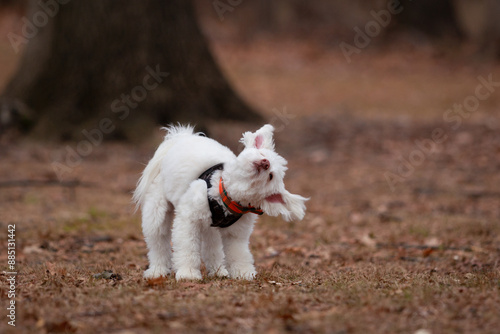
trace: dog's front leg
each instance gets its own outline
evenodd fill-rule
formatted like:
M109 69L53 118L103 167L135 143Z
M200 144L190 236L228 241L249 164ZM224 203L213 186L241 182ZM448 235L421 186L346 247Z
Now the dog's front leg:
M252 214L246 214L238 221L230 227L221 229L221 234L222 238L227 270L232 278L240 278L250 280L254 279L256 274L253 257L249 248L249 239L252 232L255 221L257 217Z
M187 279L202 279L200 268L201 264L200 253L202 239L201 238L202 230L206 228L210 223L210 212L207 199L207 189L206 182L202 180L196 180L191 183L187 191L182 197L176 207L176 216L173 223L172 237L173 251L173 264L176 275L176 280Z
M227 277L229 274L225 267L224 262L224 255L222 242L221 238L220 229L216 227L210 227L205 230L203 234L202 251L202 257L206 267L208 271L208 275L210 276Z

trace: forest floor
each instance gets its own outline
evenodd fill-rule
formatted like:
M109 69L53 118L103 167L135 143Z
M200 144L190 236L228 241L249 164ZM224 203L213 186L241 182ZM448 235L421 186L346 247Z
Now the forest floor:
M78 143L44 144L9 136L0 138L0 272L1 318L0 333L66 332L89 333L407 333L483 333L497 333L500 326L500 158L499 86L484 81L500 82L500 66L442 54L423 48L365 50L349 65L336 47L319 47L304 42L264 39L244 45L216 41L213 48L223 69L245 99L264 114L276 126L276 150L290 161L285 184L291 192L310 197L304 221L288 223L279 218L261 217L250 240L259 276L253 281L205 278L196 282L177 282L171 277L161 280L146 281L141 277L147 265L146 246L142 237L139 215L132 212L131 195L139 175L161 139L160 133L139 146L105 141L80 161L71 161L61 184L54 170L55 162L66 163L68 148L74 149ZM7 238L9 226L15 224L16 327L8 326L8 277ZM235 150L242 131L252 130L243 124L213 123L209 134ZM9 43L2 40L0 87L5 84L17 58L9 54ZM447 112L456 104L466 104L471 112Z

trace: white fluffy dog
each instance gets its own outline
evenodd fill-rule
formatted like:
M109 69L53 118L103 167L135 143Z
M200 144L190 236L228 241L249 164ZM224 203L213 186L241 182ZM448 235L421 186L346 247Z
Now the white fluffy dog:
M282 215L286 220L301 220L305 214L305 197L287 192L283 182L287 161L274 151L273 126L267 124L254 133L246 132L240 140L246 148L237 156L228 148L215 141L193 131L193 127L179 125L166 128L168 133L143 172L133 196L134 201L142 208L142 228L148 248L149 267L144 274L145 279L168 275L174 270L177 279L202 279L200 268L202 258L210 276L253 279L256 274L253 258L249 248L249 239L258 214L265 213L272 216Z

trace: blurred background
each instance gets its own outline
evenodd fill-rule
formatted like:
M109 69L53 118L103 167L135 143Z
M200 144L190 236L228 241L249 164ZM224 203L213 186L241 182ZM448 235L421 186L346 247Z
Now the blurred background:
M137 140L150 133L154 125L177 121L191 121L206 130L209 122L218 119L249 121L277 118L273 110L285 107L295 115L313 113L360 115L364 117L441 118L452 101L459 101L470 93L479 73L496 71L500 53L500 2L493 0L388 1L384 0L326 1L195 1L191 4L162 5L162 1L147 1L142 4L126 1L119 4L112 1L85 4L75 1L68 3L55 1L1 0L0 5L1 70L0 83L2 116L1 129L13 128L40 138L60 140L82 140L81 131L95 126L110 113L121 117L114 130L104 137ZM133 90L147 75L147 66L171 75L153 91ZM482 117L491 116L497 98L481 103ZM128 94L141 102L126 101L122 94ZM134 112L129 117L130 105Z

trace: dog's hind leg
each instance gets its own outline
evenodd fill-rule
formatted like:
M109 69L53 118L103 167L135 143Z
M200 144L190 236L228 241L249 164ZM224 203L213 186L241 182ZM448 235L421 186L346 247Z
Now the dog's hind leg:
M225 267L224 262L224 257L223 246L219 228L215 227L209 227L203 232L202 251L202 258L205 265L207 269L209 277L210 276L227 277L229 274Z
M209 228L211 216L208 205L207 194L207 186L205 181L201 180L196 180L191 183L189 188L176 205L176 215L173 224L172 235L173 251L173 265L176 275L176 280L187 279L202 279L200 268L201 264L201 256L202 232Z
M232 278L240 278L250 280L254 279L256 274L253 257L249 249L249 239L252 232L255 221L257 217L252 214L245 214L239 221L227 228L220 229L222 238L227 270Z
M171 244L171 229L173 214L173 205L166 200L163 192L160 180L159 179L151 185L143 205L142 212L142 227L148 249L149 268L144 273L144 278L153 278L170 275L172 266L171 259L172 255Z

